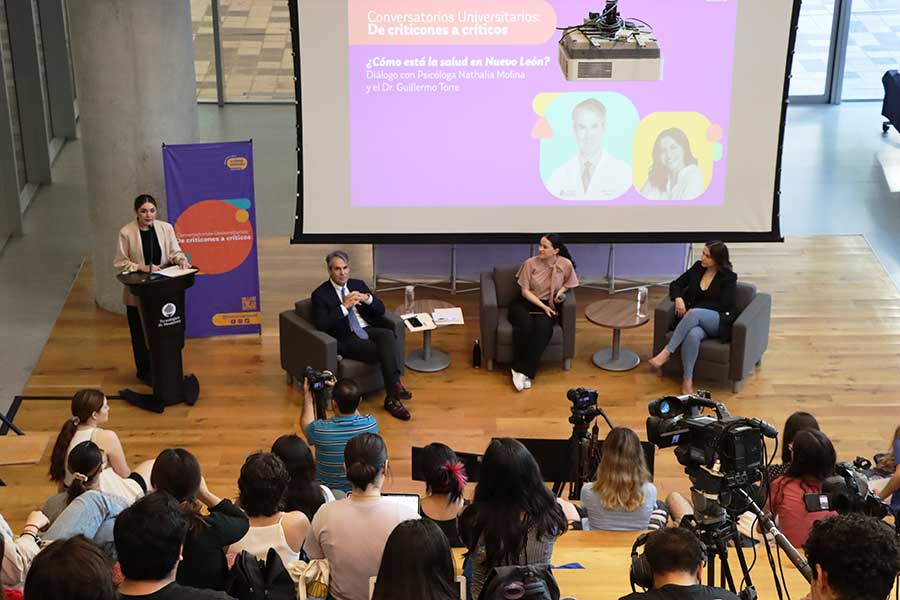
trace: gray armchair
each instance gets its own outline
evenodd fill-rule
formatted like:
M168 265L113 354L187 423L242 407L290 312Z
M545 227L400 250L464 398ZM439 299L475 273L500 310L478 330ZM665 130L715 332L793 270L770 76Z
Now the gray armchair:
M734 393L738 393L746 377L760 365L768 344L772 302L771 295L757 292L755 285L738 281L735 293L736 306L739 315L733 325L731 342L724 342L717 338L704 339L701 343L693 378L711 380L724 384L730 382ZM674 302L666 295L656 307L654 317L654 335L653 356L661 351L671 337L675 319ZM663 367L664 374L681 375L682 371L679 351Z
M352 378L357 382L363 394L383 388L384 381L378 364L370 364L340 356L337 351L337 340L328 334L317 329L313 321L311 300L307 299L296 302L295 309L282 312L279 316L280 350L281 365L287 374L288 382L292 384L294 379L302 381L305 367L310 366L318 370L329 370L339 378ZM406 328L401 319L388 310L384 316L392 325L398 342L396 346L398 362L402 375L404 371L404 361Z
M517 268L507 267L481 273L480 282L480 321L482 353L489 370L493 370L495 363L510 363L514 360L513 329L508 317L508 306L521 292L516 279ZM542 357L542 362L562 361L564 370L571 369L571 361L575 354L575 335L576 303L574 290L569 290L560 312L560 322L554 326L552 337Z

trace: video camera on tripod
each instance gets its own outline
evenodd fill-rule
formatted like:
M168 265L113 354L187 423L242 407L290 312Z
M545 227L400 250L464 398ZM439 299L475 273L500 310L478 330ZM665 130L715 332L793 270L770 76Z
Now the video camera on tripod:
M723 403L713 401L709 392L701 391L695 394L663 397L648 403L647 439L661 449L676 446L675 455L691 482L691 497L694 510L693 523L683 523L696 534L707 547L707 574L709 585L715 584L714 558L719 557L722 567L720 586L737 592L727 559L728 542L733 540L746 587L740 594L745 598L756 598L755 592L737 533L736 515L748 510L756 514L762 528L774 537L779 546L807 579L812 578L811 570L801 555L777 529L772 521L753 500L756 494L753 485L761 480L765 466L764 437L777 438L777 429L760 419L731 416ZM714 409L714 415L700 413L703 408ZM774 573L774 563L770 555L769 561ZM782 590L776 585L780 596Z
M742 511L746 509L741 497L733 493L738 488L749 489L750 485L760 481L764 462L762 437L776 438L778 432L772 425L758 419L731 416L724 404L712 400L709 392L701 391L696 394L681 396L667 396L650 402L648 409L651 415L647 420L647 439L661 449L676 445L675 456L691 480L697 521L702 524L723 522L725 507ZM713 408L716 416L700 414L701 408ZM696 505L698 494L702 499L701 508Z

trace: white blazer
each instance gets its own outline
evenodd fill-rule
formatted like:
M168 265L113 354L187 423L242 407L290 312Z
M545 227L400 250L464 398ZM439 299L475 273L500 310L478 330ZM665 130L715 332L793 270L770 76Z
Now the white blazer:
M556 169L550 177L547 187L552 194L564 200L611 200L623 195L632 185L632 172L629 164L604 151L598 162L593 168L593 172L588 189L584 191L582 178L581 163L577 154L571 159Z

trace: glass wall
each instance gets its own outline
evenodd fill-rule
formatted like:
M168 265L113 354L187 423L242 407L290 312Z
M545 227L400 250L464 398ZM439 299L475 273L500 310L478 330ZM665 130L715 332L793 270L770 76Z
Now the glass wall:
M845 69L843 75L842 100L864 100L879 99L883 98L882 76L886 70L900 68L900 0L853 0L851 11Z
M289 14L286 0L218 0L221 42L222 74L225 101L293 101L294 95ZM191 0L195 48L195 65L199 100L216 100L215 44L212 0Z
M828 70L832 43L832 34L835 16L835 0L803 0L798 26L798 30L793 61L790 88L790 96L823 96L827 93L829 84L829 74Z

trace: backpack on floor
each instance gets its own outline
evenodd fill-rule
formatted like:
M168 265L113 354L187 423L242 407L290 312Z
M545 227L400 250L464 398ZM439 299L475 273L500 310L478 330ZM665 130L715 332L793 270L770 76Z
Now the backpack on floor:
M560 593L558 585L550 570L549 565L543 564L534 565L518 565L494 567L485 582L478 600L507 600L511 599L534 600L560 600Z
M261 561L245 550L237 556L230 572L231 579L227 589L227 593L238 600L295 600L297 596L297 590L296 585L284 566L280 557L274 549L270 548L265 561Z

